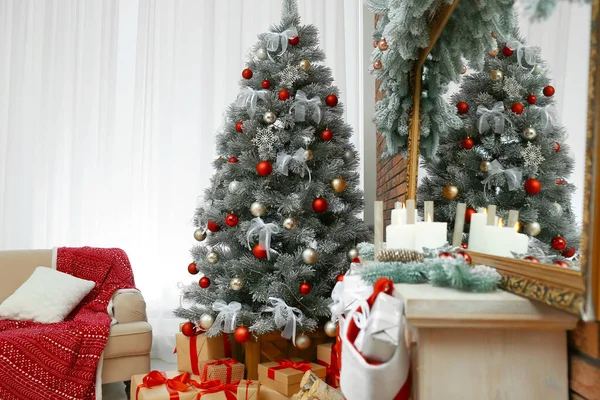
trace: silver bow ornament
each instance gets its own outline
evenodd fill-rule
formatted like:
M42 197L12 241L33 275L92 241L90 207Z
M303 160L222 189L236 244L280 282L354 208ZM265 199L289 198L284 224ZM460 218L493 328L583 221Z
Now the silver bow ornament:
M269 91L265 90L261 90L257 91L249 87L245 87L238 96L235 105L239 107L245 107L249 115L253 118L257 110L257 104L259 99L265 101L266 101L266 97Z
M304 177L304 171L308 172L309 182L311 181L311 172L306 163L309 154L307 150L300 147L293 155L289 155L284 152L280 152L277 156L276 167L277 171L286 176L288 176L289 172L289 168L292 161L296 161L298 163L302 165L302 169L299 176Z
M312 111L312 118L314 122L318 123L322 120L321 103L322 103L320 98L316 96L308 100L307 94L301 90L297 90L295 98L294 103L290 111L293 109L295 114L295 121L303 122L306 120L306 116L307 110Z
M533 69L536 65L536 56L539 48L532 46L526 46L518 40L512 40L507 42L506 46L512 50L516 51L517 59L519 66L523 68L528 68L523 65L523 60Z
M271 236L280 232L280 228L276 224L272 223L266 223L259 217L252 219L248 228L247 235L247 240L248 248L251 249L250 242L254 234L258 233L259 237L259 244L262 248L266 250L267 254L267 259L270 260L270 254L271 250L270 248Z
M212 309L218 313L214 323L208 331L210 337L217 334L221 331L227 333L233 333L236 327L236 319L238 312L242 309L241 303L233 301L228 304L222 300L216 300L213 304Z
M558 122L559 116L557 108L554 105L550 104L543 107L538 107L540 111L540 118L543 129L547 129L552 126L554 122Z
M266 48L268 53L267 53L272 62L273 60L269 52L276 52L281 44L281 52L277 55L279 56L283 55L286 51L288 46L289 40L299 35L295 26L280 33L272 32L268 32L265 37L267 42Z
M303 318L303 314L299 308L288 306L282 298L269 297L268 302L272 305L263 309L264 312L272 312L274 317L275 324L279 329L283 328L281 336L287 339L291 339L295 347L296 327L297 323L301 322Z
M494 124L494 132L501 135L504 131L505 123L506 120L512 127L512 123L509 119L504 112L504 103L500 101L495 103L491 110L482 105L478 106L476 114L479 116L478 127L479 133L482 134L489 130L490 126L488 120L490 117L493 118Z
M488 177L482 182L484 186L484 195L487 189L491 189L492 183L491 181L493 176L496 176L500 174L504 174L507 182L509 191L513 191L521 188L522 184L522 170L519 168L512 168L505 170L498 160L493 160L488 169Z

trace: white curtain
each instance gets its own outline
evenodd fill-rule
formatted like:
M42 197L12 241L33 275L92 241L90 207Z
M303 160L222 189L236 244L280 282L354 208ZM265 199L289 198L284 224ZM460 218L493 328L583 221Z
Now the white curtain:
M281 0L100 0L4 0L0 2L0 249L41 248L56 246L114 246L126 250L132 262L137 284L145 296L155 336L153 355L170 361L179 322L170 315L178 303L177 283L195 280L187 272L189 249L193 244L191 220L197 199L212 176L211 161L216 157L214 133L221 122L222 112L237 96L241 70L257 35L279 20ZM360 1L324 0L299 1L304 23L314 23L321 32L322 44L347 108L346 120L358 130L362 89L360 70Z

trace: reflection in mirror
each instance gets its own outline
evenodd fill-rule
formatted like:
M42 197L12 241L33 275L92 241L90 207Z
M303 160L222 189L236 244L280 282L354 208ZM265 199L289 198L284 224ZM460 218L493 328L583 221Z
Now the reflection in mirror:
M513 257L575 269L579 268L579 241L581 233L587 107L591 10L588 4L561 3L552 17L542 22L532 23L526 14L520 13L519 30L512 32L492 32L497 46L489 51L483 70L473 70L465 65L461 84L452 88L448 101L455 105L462 123L441 139L437 158L424 163L420 176L418 199L421 216L425 201L435 201L435 221L447 222L449 243L477 252L498 256ZM464 235L453 234L455 229L460 229Z

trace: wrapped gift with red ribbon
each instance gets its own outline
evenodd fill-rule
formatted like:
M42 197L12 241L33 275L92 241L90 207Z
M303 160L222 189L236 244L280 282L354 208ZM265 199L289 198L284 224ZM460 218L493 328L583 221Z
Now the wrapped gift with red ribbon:
M197 394L197 390L191 385L198 384L199 378L186 372L182 373L173 371L165 372L154 370L147 374L133 375L131 382L131 399L140 400L193 400Z
M244 378L245 365L233 359L227 358L222 359L203 361L199 361L199 368L201 372L201 382L204 382L217 379L218 380L225 384L229 384L233 381L239 381Z
M216 380L210 380L199 384L195 383L193 384L196 389L198 389L198 393L194 399L195 400L258 400L260 395L260 382L249 380L240 380L227 384L223 383L219 380L215 379Z
M262 363L258 365L258 370L259 380L262 385L277 391L283 395L290 396L299 391L302 377L306 371L310 370L321 379L325 379L327 370L324 366L317 364L304 361L298 358Z
M201 374L200 362L220 359L231 356L231 353L227 354L226 350L228 342L227 334L224 336L208 337L204 334L196 335L191 337L187 337L181 333L176 333L176 347L178 371L187 372L197 375Z
M338 356L335 347L335 343L327 343L325 344L321 344L317 346L317 364L324 366L326 369L326 383L335 388L339 388L339 384L340 372L338 366Z

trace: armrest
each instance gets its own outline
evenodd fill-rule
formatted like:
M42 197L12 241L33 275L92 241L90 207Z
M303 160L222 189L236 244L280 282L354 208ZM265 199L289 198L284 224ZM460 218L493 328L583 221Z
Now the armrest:
M113 305L113 318L120 324L143 321L147 321L146 306L145 300L139 291L128 290L126 291L117 292L112 299Z

